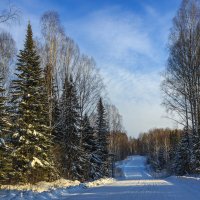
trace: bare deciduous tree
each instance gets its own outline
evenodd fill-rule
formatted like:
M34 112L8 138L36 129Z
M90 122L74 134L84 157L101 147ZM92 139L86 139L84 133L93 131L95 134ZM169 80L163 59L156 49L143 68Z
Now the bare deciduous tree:
M59 15L53 11L49 11L44 13L41 19L42 34L45 42L39 49L42 56L42 64L45 69L46 67L46 78L48 90L49 100L49 111L50 121L52 120L52 116L53 106L52 102L53 96L53 81L57 86L59 91L58 96L62 93L62 87L64 83L65 77L72 75L75 83L79 100L81 117L85 114L91 115L90 114L95 111L95 107L104 87L103 82L98 71L95 63L93 59L85 55L80 54L79 48L76 44L72 39L65 35L63 28L60 22Z
M78 64L74 67L73 71L73 75L74 77L77 90L78 98L79 98L80 110L81 117L83 117L85 113L89 116L93 113L96 107L96 105L101 95L104 88L104 85L101 77L95 63L93 59L88 57L89 56L82 55L79 60Z
M61 26L59 17L58 13L57 13L53 11L48 11L43 14L41 18L41 30L44 40L44 45L43 45L39 48L42 60L41 61L42 65L45 70L45 77L48 95L48 99L49 103L48 102L49 108L49 120L50 126L52 126L53 112L53 101L54 95L53 93L55 85L53 84L58 84L57 81L57 67L59 51L59 45L63 43L61 43L61 38L64 37L64 32L62 26Z
M14 58L16 54L16 47L15 42L10 34L6 32L1 32L0 35L0 75L2 79L3 77L3 85L5 86L6 83L8 83L8 78L11 65L13 64Z
M177 15L174 19L174 23L173 27L171 31L169 48L170 52L167 68L164 75L164 80L162 86L164 93L164 104L167 108L169 110L176 113L179 117L179 122L189 129L194 133L198 131L199 123L199 119L200 111L199 113L200 97L200 81L199 83L200 71L200 8L199 3L195 0L184 0L180 9Z
M8 5L10 6L6 9L0 11L0 23L4 23L15 22L19 20L20 14L20 10L13 5Z
M172 112L178 114L178 120L184 127L184 134L180 144L185 148L183 152L181 148L178 153L188 157L187 161L187 166L183 165L187 169L183 169L183 171L188 171L188 164L190 172L193 171L193 173L198 171L200 164L199 160L200 156L199 150L200 148L200 2L196 0L183 0L181 7L178 12L174 19L174 23L171 31L170 40L170 53L167 68L165 72L163 84L164 98L164 105ZM180 160L180 166L182 166L180 156L179 156L177 164ZM186 152L186 155L183 153Z

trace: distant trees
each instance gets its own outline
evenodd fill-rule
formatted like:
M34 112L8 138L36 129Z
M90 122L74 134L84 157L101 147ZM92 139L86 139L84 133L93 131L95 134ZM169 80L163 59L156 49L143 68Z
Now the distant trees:
M116 160L122 160L126 158L128 154L129 155L133 155L135 153L131 152L131 142L128 137L126 133L126 132L121 131L117 131L115 132L110 132L109 139L110 139L109 146L110 152L114 154ZM135 147L134 150L136 149Z
M174 167L176 154L177 150L177 146L180 140L180 137L182 137L182 132L181 130L161 129L153 129L146 133L140 134L138 139L130 138L129 141L129 146L130 150L129 150L131 154L135 154L146 155L148 159L148 161L151 165L154 170L159 171L165 169L166 169L171 173L175 172L174 171Z
M121 160L125 159L130 152L129 149L129 140L127 135L123 127L122 117L119 113L119 110L114 105L107 103L105 106L106 111L107 115L108 124L109 136L109 151L113 154L115 155L115 159L117 160Z

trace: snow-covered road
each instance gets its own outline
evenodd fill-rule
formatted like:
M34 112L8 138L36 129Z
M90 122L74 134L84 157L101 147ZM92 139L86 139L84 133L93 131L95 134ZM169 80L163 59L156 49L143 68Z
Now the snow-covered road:
M200 181L195 179L171 177L164 179L154 179L147 171L145 167L145 158L140 156L132 156L125 160L118 166L120 169L122 177L112 184L100 187L93 188L87 189L82 191L69 194L69 196L63 197L63 199L70 200L133 200L194 200L200 200Z

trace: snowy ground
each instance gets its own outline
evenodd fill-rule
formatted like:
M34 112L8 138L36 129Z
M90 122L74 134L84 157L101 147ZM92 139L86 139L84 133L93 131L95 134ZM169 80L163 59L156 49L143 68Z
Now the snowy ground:
M79 192L74 193L63 199L70 200L131 200L190 200L200 200L200 182L197 178L189 179L186 177L181 178L175 177L171 177L164 179L154 179L147 171L145 165L145 158L140 156L133 156L122 162L117 164L119 169L120 167L121 175L117 181L111 184L96 188L92 188Z
M67 189L63 188L41 193L36 193L28 191L24 192L14 191L0 191L0 199L10 200L23 199L44 199L42 200L49 199L74 200L133 200L196 200L200 199L200 178L184 177L171 177L164 179L156 179L151 176L146 169L145 164L145 158L140 156L132 156L122 162L117 163L117 173L117 181L113 182L109 180L99 181L99 183L95 183L87 185L75 186Z

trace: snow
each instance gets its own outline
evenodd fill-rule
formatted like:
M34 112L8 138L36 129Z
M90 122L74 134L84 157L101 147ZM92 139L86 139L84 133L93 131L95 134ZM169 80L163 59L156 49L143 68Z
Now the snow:
M19 133L14 133L13 136L13 138L17 138L19 135Z
M20 136L19 140L20 142L25 141L25 137L24 136Z
M3 138L0 138L0 148L1 146L5 147L6 146L5 142Z
M52 190L58 188L65 188L75 186L81 185L79 181L73 181L64 179L60 179L53 182L45 182L47 181L38 182L37 184L33 185L29 184L19 185L9 185L1 186L1 189L8 190L28 191L29 190L40 193L43 192Z
M34 168L36 164L37 164L42 167L45 166L43 164L38 158L34 157L33 158L33 159L30 164L32 168L33 167Z
M178 178L185 179L190 179L200 181L200 177L196 175L192 175L194 176L181 176Z
M81 183L77 180L73 181L64 179L60 179L53 182L47 182L43 181L38 183L34 185L28 184L21 185L17 185L11 186L13 185L8 185L0 186L1 187L0 194L0 199L8 200L10 199L14 200L27 199L39 199L37 200L44 199L59 199L64 196L67 196L72 195L76 192L81 191L87 189L85 188L99 187L106 184L110 184L114 182L114 179L110 178L103 178L98 180L90 182L85 183Z
M91 187L95 187L99 186L106 185L113 183L115 180L111 178L104 178L91 182L85 183L85 186L89 188Z
M108 185L103 186L99 187L90 188L79 193L75 193L68 198L64 199L77 200L106 200L110 199L119 200L130 200L134 199L139 200L200 200L200 181L197 179L189 179L185 177L176 177L174 176L166 178L160 178L158 179L153 177L151 172L146 168L146 158L139 156L132 156L121 162L116 163L117 178L118 180Z
M11 188L13 190L4 190L0 191L0 199L7 200L30 199L47 200L45 199L82 200L111 200L109 199L118 200L130 200L134 199L139 200L200 200L200 177L188 177L190 176L178 177L173 176L166 178L154 178L152 173L148 170L145 164L146 160L143 156L130 156L126 160L116 163L116 170L117 180L111 179L101 179L93 182L85 183L80 183L77 181L73 182L63 179L56 181L58 182L48 183L44 182L38 183L38 188L28 188L34 191L17 191Z

